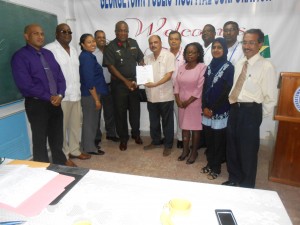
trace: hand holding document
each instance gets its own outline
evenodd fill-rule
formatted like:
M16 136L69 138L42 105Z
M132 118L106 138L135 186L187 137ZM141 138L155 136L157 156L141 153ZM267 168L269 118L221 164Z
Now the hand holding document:
M153 70L152 65L146 65L144 66L138 66L136 67L137 81L137 85L143 85L150 82L154 82L153 75Z

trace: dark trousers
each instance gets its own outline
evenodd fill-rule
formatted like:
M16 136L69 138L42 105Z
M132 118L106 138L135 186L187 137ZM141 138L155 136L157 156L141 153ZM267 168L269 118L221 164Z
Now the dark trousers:
M164 142L164 146L167 148L172 148L173 144L174 134L174 116L173 109L174 101L170 101L166 102L162 102L156 103L147 102L147 107L149 112L150 126L150 135L152 139L152 144L157 145L161 144L161 126L163 130L164 139L165 138ZM162 121L162 127L161 125L160 121Z
M219 174L221 171L221 165L223 160L224 160L226 152L226 128L222 129L213 129L209 126L207 126L203 125L203 130L204 130L207 147L210 150L206 152L206 155L208 163L207 165L211 168L212 171Z
M116 128L114 114L114 109L113 100L110 90L109 93L108 95L101 95L102 106L103 108L103 113L105 124L106 135L111 137L115 137L116 135ZM110 89L110 85L109 88Z
M116 130L121 142L127 142L129 138L128 131L127 114L127 110L129 113L129 122L132 129L130 134L133 136L140 136L140 105L139 94L138 89L131 91L122 83L116 81L112 83L112 93L114 108L115 121L116 125Z
M113 99L111 93L111 88L109 84L109 91L108 95L101 95L101 98L102 108L99 112L99 122L96 135L95 142L96 146L100 142L102 137L101 126L101 118L102 110L103 108L103 112L104 120L105 124L106 136L113 137L117 136L116 133L116 128L114 114L114 108Z
M245 187L254 188L255 184L257 168L257 156L259 148L260 142L260 127L262 120L262 105L254 103L236 103L231 105L227 127L227 167L229 174L229 180L235 182L239 183L241 187Z
M25 98L25 108L28 119L31 126L32 135L33 151L33 160L41 162L49 162L49 159L47 149L47 138L49 144L52 156L52 160L54 164L59 164L64 165L67 160L62 150L63 144L63 112L60 105L57 107L52 105L49 101L31 98Z

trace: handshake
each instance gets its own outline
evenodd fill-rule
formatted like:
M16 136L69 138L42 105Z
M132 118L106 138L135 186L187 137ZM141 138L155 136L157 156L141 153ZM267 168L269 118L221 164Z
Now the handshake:
M126 83L125 83L129 90L133 91L137 89L138 87L137 83L134 81L127 80Z

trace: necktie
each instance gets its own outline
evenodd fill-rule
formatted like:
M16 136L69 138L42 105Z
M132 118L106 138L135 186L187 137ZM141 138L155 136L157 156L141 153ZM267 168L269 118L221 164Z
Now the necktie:
M50 92L50 93L52 96L57 95L57 86L53 76L53 74L49 66L49 65L45 59L42 53L40 52L38 52L38 54L40 57L41 62L45 70L47 76Z
M232 104L237 102L238 97L240 93L244 83L246 79L247 70L248 62L249 61L246 61L243 66L242 71L236 83L236 84L229 97L229 102Z

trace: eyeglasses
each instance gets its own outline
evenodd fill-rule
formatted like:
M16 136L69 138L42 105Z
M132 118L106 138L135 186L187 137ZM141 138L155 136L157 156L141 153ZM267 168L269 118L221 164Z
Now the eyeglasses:
M64 34L68 34L71 35L72 33L72 31L61 30L60 33Z
M241 41L242 45L247 45L254 46L256 44L260 42L254 41L242 41L242 43Z

